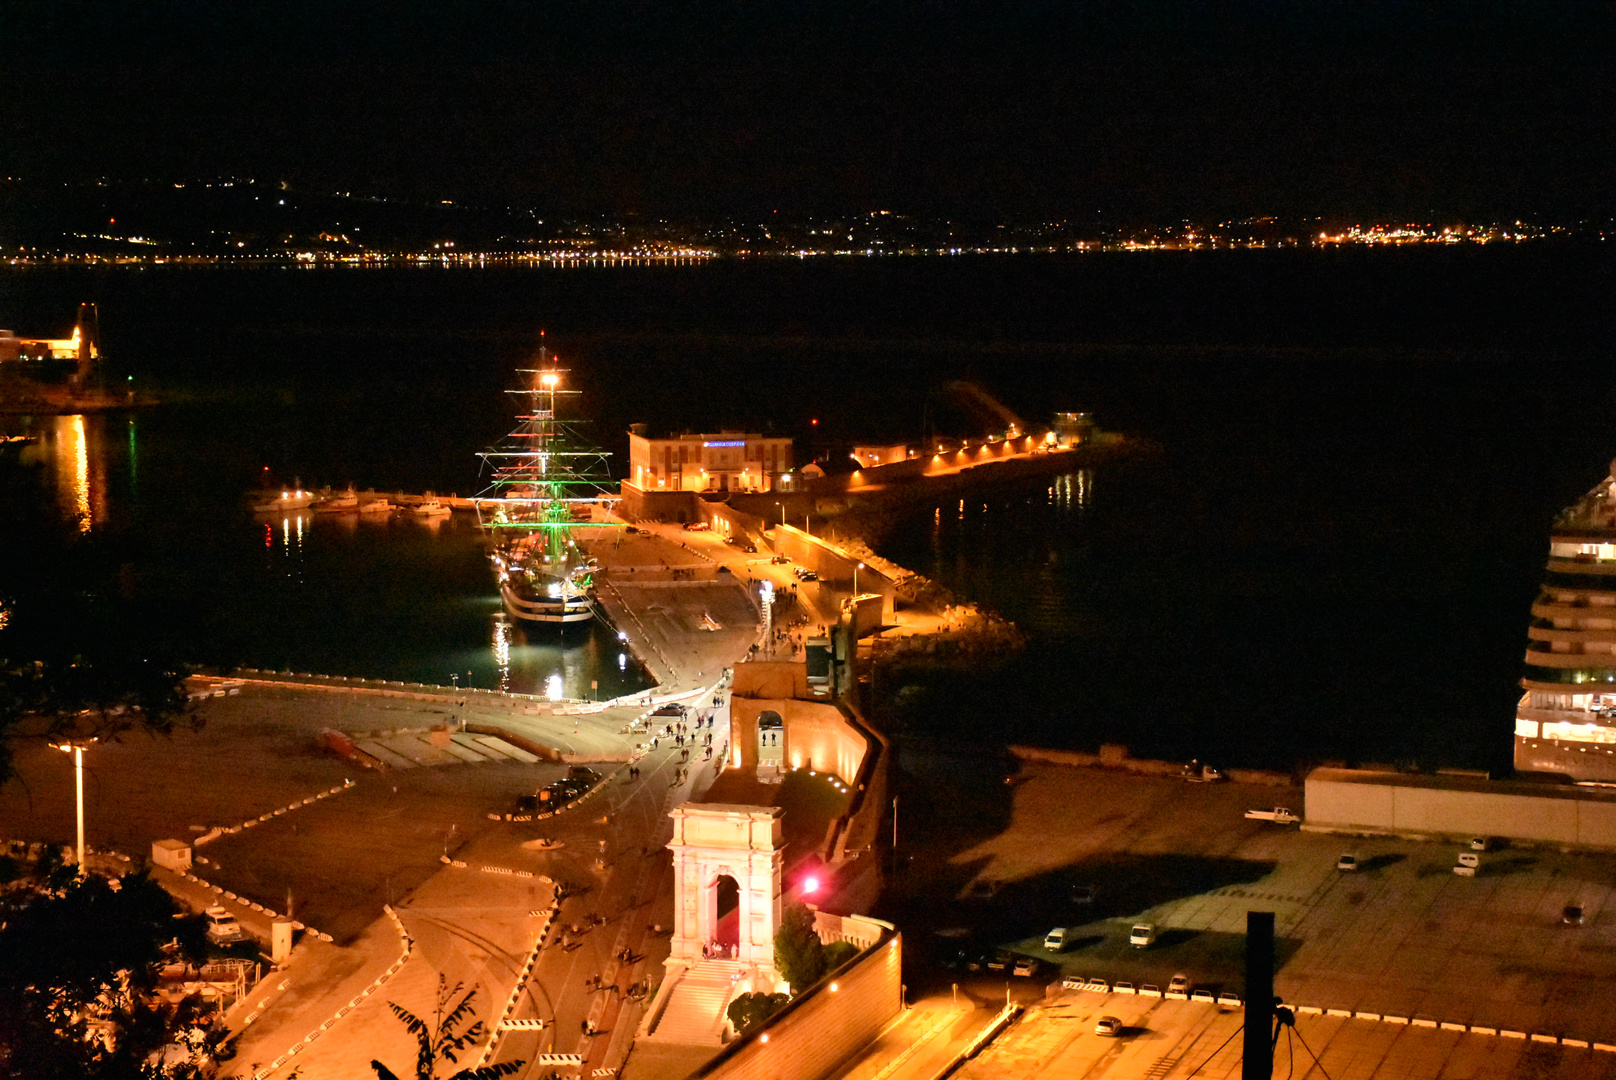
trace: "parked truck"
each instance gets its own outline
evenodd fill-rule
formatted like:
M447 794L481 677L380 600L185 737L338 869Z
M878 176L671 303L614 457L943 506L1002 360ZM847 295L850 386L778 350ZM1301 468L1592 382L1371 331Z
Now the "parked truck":
M1280 807L1269 809L1254 809L1244 812L1247 819L1270 821L1280 824L1295 824L1300 822L1301 817L1291 809Z

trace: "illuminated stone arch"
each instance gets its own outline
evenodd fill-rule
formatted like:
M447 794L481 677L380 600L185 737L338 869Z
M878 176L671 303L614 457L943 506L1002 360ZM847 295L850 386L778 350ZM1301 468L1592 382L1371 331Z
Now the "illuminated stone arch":
M673 957L696 961L719 940L719 889L722 878L731 878L737 886L734 960L773 970L773 938L780 925L782 852L781 813L780 808L721 804L684 804L671 811L675 831L668 846L673 856L676 887L675 926L670 948Z

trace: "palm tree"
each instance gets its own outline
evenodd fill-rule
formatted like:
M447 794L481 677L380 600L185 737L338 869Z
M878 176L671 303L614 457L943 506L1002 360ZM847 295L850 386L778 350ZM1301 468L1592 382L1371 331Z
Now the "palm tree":
M462 992L463 984L459 983L452 989L446 988L446 978L440 973L435 1012L431 1025L394 1002L389 1002L389 1007L417 1040L419 1049L414 1080L438 1080L436 1069L439 1060L454 1064L458 1055L480 1040L485 1031L484 1022L477 1020L459 1034L456 1030L473 1015L472 1002L477 991L466 991L456 1004L451 1000ZM526 1061L514 1061L459 1070L443 1080L494 1080L517 1072ZM378 1060L372 1060L371 1065L379 1080L401 1080L398 1076Z

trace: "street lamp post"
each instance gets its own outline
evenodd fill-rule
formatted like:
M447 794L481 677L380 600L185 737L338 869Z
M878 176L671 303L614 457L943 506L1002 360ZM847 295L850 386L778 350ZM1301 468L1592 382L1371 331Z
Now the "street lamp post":
M84 809L83 753L88 743L96 741L92 739L87 742L79 741L58 744L54 744L56 749L73 755L75 768L76 808L76 859L79 876L84 875L85 842Z
M853 596L856 597L859 595L858 586L858 570L865 568L863 562L858 562L855 566L853 574Z

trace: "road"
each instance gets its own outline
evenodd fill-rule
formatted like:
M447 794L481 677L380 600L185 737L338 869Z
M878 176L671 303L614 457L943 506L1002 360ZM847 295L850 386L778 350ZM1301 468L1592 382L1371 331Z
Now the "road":
M697 751L684 763L682 751L667 741L638 762L642 772L636 780L621 768L600 797L529 829L565 845L541 856L540 869L563 888L559 913L514 1019L544 1021L543 1031L511 1031L501 1041L493 1061L527 1061L523 1076L542 1077L551 1069L538 1063L540 1053L580 1053L585 1059L585 1074L622 1063L638 1019L639 1003L630 997L635 984L654 977L667 953L666 934L653 931L653 924L669 925L669 914L659 914L658 905L669 891L670 860L665 846L672 833L668 812L714 780L719 748L728 740L728 707L714 712L714 759L704 762Z

